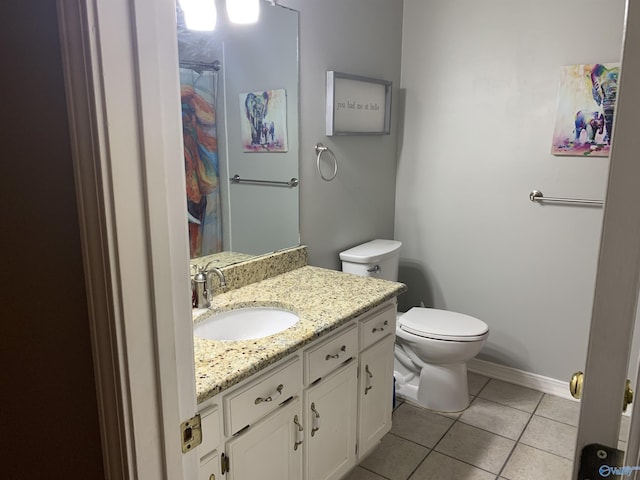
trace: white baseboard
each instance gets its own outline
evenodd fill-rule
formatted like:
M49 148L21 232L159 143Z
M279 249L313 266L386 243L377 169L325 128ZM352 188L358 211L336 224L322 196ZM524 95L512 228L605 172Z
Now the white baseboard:
M574 400L569 391L569 382L563 381L540 375L478 359L472 359L467 366L468 370L488 377L508 382L567 399Z

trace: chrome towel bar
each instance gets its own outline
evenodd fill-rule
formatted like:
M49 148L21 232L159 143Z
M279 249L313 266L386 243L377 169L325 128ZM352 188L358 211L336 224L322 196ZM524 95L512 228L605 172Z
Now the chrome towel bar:
M288 181L276 181L266 180L244 179L237 175L232 176L229 182L237 184L242 183L255 184L275 186L294 187L298 186L299 182L298 178L293 178Z
M545 197L542 192L536 190L532 190L529 195L529 199L533 202L541 203L544 202L565 203L574 204L592 205L597 206L603 206L604 202L599 200L585 199L564 198L556 197Z

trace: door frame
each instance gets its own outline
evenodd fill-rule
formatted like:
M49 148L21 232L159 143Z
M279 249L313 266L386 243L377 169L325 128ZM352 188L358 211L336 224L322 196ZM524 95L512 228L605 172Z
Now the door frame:
M190 298L188 241L187 231L173 226L187 223L184 183L174 180L184 176L183 157L178 71L175 12L174 0L58 0L58 12L81 233L104 464L107 478L165 478L197 478L198 460L195 453L181 454L180 423L197 413Z
M637 113L640 109L640 91L632 86L640 84L640 5L637 0L627 0L625 22L621 73L618 80L618 96L615 115L615 133L610 156L609 178L605 206L595 291L576 446L573 478L577 478L581 453L584 446L595 443L617 448L624 388L627 375L640 282L640 211L637 207L640 184L640 163L638 159L640 140L636 125ZM629 451L627 456L635 461L639 453Z

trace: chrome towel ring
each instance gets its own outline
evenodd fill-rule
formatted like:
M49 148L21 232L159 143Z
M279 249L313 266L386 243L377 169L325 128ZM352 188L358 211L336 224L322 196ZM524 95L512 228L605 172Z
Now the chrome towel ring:
M317 169L319 174L323 180L328 181L332 181L336 177L338 170L338 164L337 159L335 155L329 148L325 146L321 143L315 144L316 159ZM321 169L320 164L322 153L328 152L332 156L334 163L334 168L332 176L328 177L325 177Z

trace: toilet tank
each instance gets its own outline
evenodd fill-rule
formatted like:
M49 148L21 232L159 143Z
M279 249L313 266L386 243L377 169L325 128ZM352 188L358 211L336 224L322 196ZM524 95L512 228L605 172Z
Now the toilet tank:
M356 274L362 276L369 276L393 281L397 281L398 274L399 258L401 242L393 240L377 239L354 247L340 253L340 258L342 262L342 268L343 272Z

